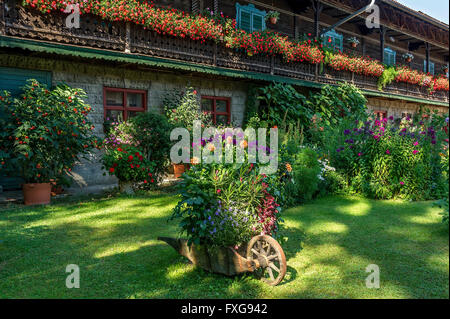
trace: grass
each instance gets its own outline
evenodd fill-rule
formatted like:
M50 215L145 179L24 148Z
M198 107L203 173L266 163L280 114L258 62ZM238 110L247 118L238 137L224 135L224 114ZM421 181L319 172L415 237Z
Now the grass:
M0 298L449 298L449 245L448 228L440 224L439 212L428 203L412 203L397 201L375 201L352 197L334 197L326 198L284 212L286 223L284 234L289 240L283 244L287 259L288 272L283 284L272 288L249 275L231 278L208 273L189 264L170 247L155 239L159 236L177 236L177 222L166 222L178 197L168 194L154 194L146 196L87 199L44 207L4 209L0 211L0 268ZM67 274L65 270L68 264L76 264L80 266L81 289L66 289L65 282ZM381 289L369 289L365 287L366 268L370 263L380 266Z

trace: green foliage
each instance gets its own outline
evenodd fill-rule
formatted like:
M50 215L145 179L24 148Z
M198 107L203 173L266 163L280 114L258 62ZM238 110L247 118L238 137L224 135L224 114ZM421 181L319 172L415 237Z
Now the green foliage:
M138 148L131 145L125 144L117 148L107 148L103 157L103 168L107 169L110 175L116 176L120 181L127 182L133 182L154 185L156 181L153 177L155 163L147 160Z
M308 106L317 114L319 114L326 126L335 125L339 122L341 118L348 117L359 119L365 117L367 108L366 107L367 100L359 89L353 85L348 83L344 83L337 86L325 85L319 93L311 93L308 102Z
M185 173L179 186L179 191L181 195L181 200L175 208L172 218L181 218L180 227L182 233L186 234L189 241L198 244L206 244L210 246L233 246L245 243L262 230L262 226L258 223L259 219L258 212L264 195L262 182L263 178L257 174L252 165L242 165L234 164L224 165L215 164L211 165L195 165Z
M208 126L211 122L211 117L207 112L202 112L197 93L198 92L189 86L182 91L174 90L176 91L168 91L166 95L163 99L164 109L170 124L176 127L181 127L192 131L194 121L201 121L203 125Z
M404 198L415 200L424 200L440 198L448 192L448 174L444 168L446 159L445 150L448 146L448 138L443 130L437 130L445 125L444 118L434 113L433 117L427 115L417 120L405 119L398 127L393 119L381 121L375 120L357 124L344 122L330 134L329 142L325 146L325 151L330 156L331 162L346 178L346 180L353 190L360 192L371 198L381 199Z
M392 67L387 67L379 78L377 83L378 87L378 90L382 91L383 89L394 81L398 73L396 69L397 68L390 66Z
M310 109L306 107L306 98L295 90L292 86L279 83L274 83L261 89L258 98L261 102L259 113L262 119L266 121L269 127L280 126L288 124L295 124L300 120L301 123L307 123L312 115Z
M436 206L442 209L441 216L442 214L442 221L445 225L449 226L449 200L448 195L447 193L447 198L442 199L435 203L435 207Z
M24 88L24 92L20 98L12 99L8 92L1 93L0 110L2 114L0 121L2 128L0 135L0 157L1 169L15 176L23 177L27 183L45 183L51 180L58 180L62 178L67 170L71 170L77 161L82 158L86 158L92 148L96 147L97 142L92 133L93 127L88 118L91 108L83 100L86 96L82 89L74 89L62 84L51 90L35 80L29 80Z
M172 142L170 140L170 133L172 127L165 116L159 114L145 112L147 113L141 113L130 120L129 132L133 137L139 146L139 148L145 158L154 164L153 174L155 180L160 181L167 169L170 159L169 159Z
M285 192L289 195L288 203L293 204L300 203L311 200L318 190L319 188L319 175L321 170L316 152L310 148L302 148L293 158L291 179L290 182L286 183L286 188Z

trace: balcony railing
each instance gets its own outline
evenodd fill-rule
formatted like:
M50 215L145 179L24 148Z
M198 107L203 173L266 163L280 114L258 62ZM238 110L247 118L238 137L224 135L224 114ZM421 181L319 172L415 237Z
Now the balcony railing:
M127 24L122 22L109 22L93 15L82 15L79 28L66 28L65 21L67 16L62 13L56 13L44 15L35 10L22 7L17 1L9 0L6 6L0 9L5 13L1 33L11 36L96 48L118 51L177 60L192 63L231 69L275 75L316 82L334 84L343 81L348 81L363 89L377 91L377 78L364 76L344 71L336 71L325 65L323 69L311 64L298 62L286 63L279 57L261 55L249 56L244 52L239 52L213 42L202 43L188 39L175 38L158 34L152 31L146 30L140 26ZM392 83L384 89L385 92L423 98L441 102L449 102L449 92L440 91L430 94L426 88L404 83Z

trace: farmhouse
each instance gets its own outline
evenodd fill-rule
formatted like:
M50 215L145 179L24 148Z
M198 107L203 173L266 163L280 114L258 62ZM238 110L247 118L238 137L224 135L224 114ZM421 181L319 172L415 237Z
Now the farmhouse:
M248 91L255 86L264 86L273 81L291 84L304 93L319 89L324 85L346 81L358 86L367 97L369 110L379 117L393 116L399 118L414 114L422 106L448 113L449 94L448 89L449 29L448 25L420 12L415 11L392 0L375 0L376 9L366 9L371 1L365 0L236 0L158 0L148 9L150 13L163 9L168 23L148 25L138 20L140 9L128 6L137 1L113 1L115 10L106 10L85 0L81 12L79 27L68 28L66 21L69 14L62 9L62 1L0 0L0 89L18 94L27 79L34 78L50 86L63 82L71 86L84 89L88 95L87 101L92 107L91 119L96 126L95 134L103 136L105 119L126 119L140 112L161 111L162 99L167 90L191 85L198 91L203 109L213 114L214 122L241 125L244 121ZM241 38L230 39L219 30L213 30L199 24L197 31L181 30L184 26L170 27L170 15L177 13L173 9L195 16L202 14L219 20L228 17L235 19L235 27L244 31ZM80 164L73 173L76 183L73 190L88 192L113 186L116 182L114 178L103 175L97 155L93 155L92 162ZM380 68L398 67L404 76L380 87ZM319 61L310 48L316 44L336 52L335 59L326 63ZM276 45L265 43L270 41L260 31L271 30L288 38ZM15 179L0 177L0 185L5 189L17 187L20 183ZM250 34L262 35L258 46L248 45L244 36ZM287 41L303 44L288 52L272 51L285 45ZM367 19L374 14L379 16L379 26L367 26ZM270 20L275 10L280 15Z

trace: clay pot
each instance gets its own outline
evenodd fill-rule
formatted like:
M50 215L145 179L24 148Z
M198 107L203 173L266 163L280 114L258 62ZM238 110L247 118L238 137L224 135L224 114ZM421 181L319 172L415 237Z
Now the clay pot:
M444 68L443 71L443 73L446 73L444 74L448 73L448 68Z
M49 204L51 199L51 183L32 183L30 184L23 184L23 191L24 201L25 205L42 205Z
M276 17L272 17L268 20L270 20L270 23L276 25L274 24L278 24L277 23L278 18Z
M174 173L174 177L179 179L186 170L186 168L185 164L171 164L173 165Z
M406 61L408 63L409 63L413 60L411 58L407 58Z
M357 47L357 43L353 42L352 41L351 46L352 48L356 48Z

